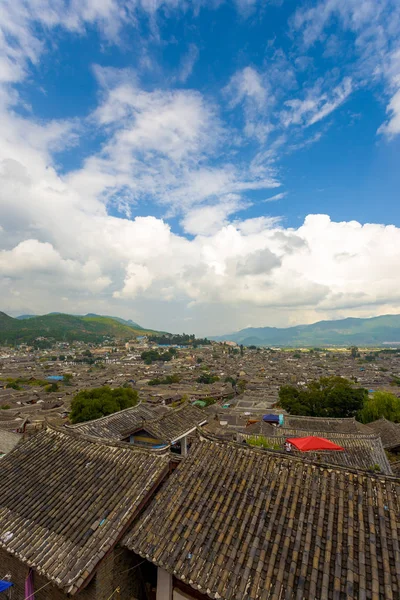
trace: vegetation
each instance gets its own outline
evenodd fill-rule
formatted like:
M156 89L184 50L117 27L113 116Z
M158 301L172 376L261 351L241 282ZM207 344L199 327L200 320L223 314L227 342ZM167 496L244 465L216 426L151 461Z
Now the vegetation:
M281 446L277 443L273 443L263 436L259 435L255 435L247 438L246 441L249 445L265 449L282 450Z
M167 375L164 379L161 379L157 378L149 380L148 385L151 386L163 385L167 385L175 383L179 383L181 380L181 376L177 374Z
M342 377L324 377L319 380L309 383L307 387L301 388L291 385L282 386L279 391L279 406L294 415L301 415L317 417L328 417L337 418L354 417L361 411L368 396L368 391L363 388L356 388L351 381L343 378Z
M3 404L5 405L1 405L0 408L0 409L5 410L7 410L11 408L11 406L7 404Z
M400 399L390 392L378 391L366 400L362 409L359 414L359 419L364 423L368 423L383 417L396 423L400 423Z
M52 314L24 319L15 319L0 311L0 344L13 345L24 343L32 344L37 348L42 349L52 347L55 341L81 341L98 343L104 341L105 338L130 338L136 335L157 334L157 332L144 330L140 328L136 328L128 324L109 317L91 316L76 316L64 314Z
M196 339L194 334L184 334L166 334L149 336L149 340L156 343L160 345L170 345L187 346L191 346L196 347L202 345L208 345L212 343L206 338Z
M218 381L219 381L219 377L214 375L212 375L209 373L203 373L196 379L197 383L210 384L212 384Z
M212 405L216 403L216 399L212 397L207 397L202 399L202 402L204 402L206 407Z
M167 362L172 360L176 355L177 357L177 352L175 348L171 348L167 350L169 351L161 352L154 350L155 349L142 352L141 357L144 362L149 365L155 362Z
M102 417L136 405L138 400L138 392L129 388L122 387L111 389L108 385L103 387L80 391L73 399L71 405L71 412L69 416L71 423L76 423L83 422Z
M46 380L44 380L33 378L28 378L24 377L12 378L0 378L0 381L6 382L6 388L9 388L17 390L21 390L24 386L43 387L47 386L50 383Z
M54 382L49 384L44 388L47 393L55 392L59 391L59 387L57 383Z

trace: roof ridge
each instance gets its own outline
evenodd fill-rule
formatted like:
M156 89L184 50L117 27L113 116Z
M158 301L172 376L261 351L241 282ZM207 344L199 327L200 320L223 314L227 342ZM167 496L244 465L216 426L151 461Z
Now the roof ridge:
M92 436L86 433L79 432L65 426L61 427L46 422L46 430L66 436L78 440L83 440L101 446L106 446L124 449L131 451L139 452L150 455L159 455L168 454L171 445L168 444L162 448L148 448L109 438L101 438L97 436Z
M197 432L201 442L206 441L232 447L252 453L261 454L269 454L280 458L286 462L293 461L310 464L317 467L330 471L349 472L377 479L387 479L400 481L400 477L394 475L390 475L378 473L371 473L363 469L332 464L313 460L307 457L295 456L284 451L270 449L268 448L260 448L242 444L242 443L231 440L225 440L223 439L205 432L197 427Z
M70 429L75 429L79 427L80 426L89 424L95 422L99 422L110 418L111 416L134 410L135 409L139 408L139 406L143 405L144 407L145 403L144 403L140 400L135 406L129 407L104 416L86 421L73 424L69 424L65 426L69 428Z

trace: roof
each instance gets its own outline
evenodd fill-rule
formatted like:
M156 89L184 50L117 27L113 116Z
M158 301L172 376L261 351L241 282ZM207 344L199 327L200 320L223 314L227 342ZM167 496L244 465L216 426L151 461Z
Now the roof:
M99 438L113 440L121 440L125 431L133 431L139 426L143 425L144 421L155 419L159 414L158 410L151 406L140 403L137 406L125 409L98 419L81 423L66 426L67 428L83 434L93 436Z
M400 446L400 424L396 424L384 418L375 421L368 424L368 427L375 433L380 435L384 448L390 449L395 447Z
M303 458L328 464L339 465L346 467L369 470L377 464L380 468L380 472L391 476L392 472L389 461L384 450L380 436L376 435L331 433L321 432L313 432L313 435L325 438L343 447L344 451L340 452L334 451L323 451L307 452L307 457L302 453ZM265 433L260 434L272 445L278 444L283 450L286 438L301 437L307 436L310 433L306 430L283 428L275 428L273 434ZM236 435L239 440L245 439L249 436L258 436L245 429ZM296 455L297 451L293 448L292 452Z
M0 454L6 454L12 450L21 440L22 436L12 432L0 429Z
M159 412L155 409L140 403L138 406L123 410L103 418L67 427L78 433L117 441L123 440L136 431L143 428L155 437L164 441L170 443L180 438L200 425L205 423L207 419L203 410L191 405L185 405L174 410L166 409L165 413L159 416Z
M0 513L0 546L53 582L67 593L74 594L85 584L101 559L119 539L153 489L163 478L168 471L169 463L168 453L140 450L92 441L71 433L48 429L28 439L1 460Z
M196 427L206 423L207 419L203 410L191 405L186 405L173 411L168 412L157 419L150 422L146 423L145 427L147 431L156 437L171 443L186 435L189 431L193 431Z
M354 417L346 418L335 418L315 417L292 415L284 415L284 426L290 428L295 428L312 431L319 431L343 433L372 433L368 429L369 426L367 426L357 421Z
M227 600L265 600L317 598L327 600L364 598L394 600L400 598L400 554L398 541L400 534L400 480L341 468L328 468L278 453L256 450L242 445L201 438L195 449L178 467L121 543L209 597Z

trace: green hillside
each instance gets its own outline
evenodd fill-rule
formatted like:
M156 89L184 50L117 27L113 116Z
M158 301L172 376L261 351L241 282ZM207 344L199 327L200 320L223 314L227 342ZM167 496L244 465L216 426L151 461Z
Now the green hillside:
M158 334L156 331L143 329L139 326L129 325L126 321L122 323L110 317L104 317L95 315L77 316L57 313L23 319L13 318L0 311L0 344L31 343L38 337L52 338L57 341L73 341L100 342L105 338L128 339L137 335Z
M210 338L218 341L232 341L244 345L305 347L322 346L349 346L353 345L362 346L381 346L400 345L400 315L385 315L367 319L353 318L331 321L322 321L309 325L302 325L286 328L263 327L257 328L247 328L232 334Z

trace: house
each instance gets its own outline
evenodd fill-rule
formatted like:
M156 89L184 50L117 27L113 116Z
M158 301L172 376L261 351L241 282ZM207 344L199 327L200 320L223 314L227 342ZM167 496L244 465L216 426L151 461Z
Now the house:
M119 586L122 599L134 597L132 590L133 580L123 573L131 567L134 558L116 546L133 521L153 495L170 470L170 457L169 452L139 449L133 446L114 444L65 430L47 429L19 445L1 460L0 513L0 558L3 574L8 573L13 584L13 600L23 600L25 580L32 569L35 589L44 591L35 594L36 599L65 600L73 595L85 600L105 600Z
M122 440L127 431L135 431L144 421L153 420L160 414L156 408L141 403L134 407L125 409L103 417L89 421L72 425L66 425L66 428L81 434L92 436L96 438L118 441Z
M368 423L368 427L377 434L381 436L384 448L392 452L400 452L400 424L397 424L384 418Z
M78 434L82 433L90 436L113 440L151 448L160 448L170 446L184 455L187 453L188 438L196 429L207 423L206 414L195 406L187 405L171 410L167 410L161 414L154 408L140 403L138 406L124 410L102 418L84 423L68 426L68 428Z
M400 555L399 546L400 524L400 480L393 477L371 474L354 469L320 465L279 453L254 449L242 444L226 442L202 435L196 446L170 477L124 538L122 545L132 551L157 568L157 600L207 599L234 600L339 600L343 599L398 600L400 596Z
M359 433L353 434L331 433L285 428L275 428L271 427L273 431L268 432L261 423L249 427L237 433L237 440L241 441L250 438L260 438L272 447L284 450L286 439L291 438L313 436L324 438L342 447L344 451L309 451L305 453L292 449L294 455L302 456L304 460L319 462L366 470L372 470L389 475L393 474L389 461L387 457L379 435L372 434L368 435ZM257 425L261 425L262 430L260 434L255 433L253 428Z

